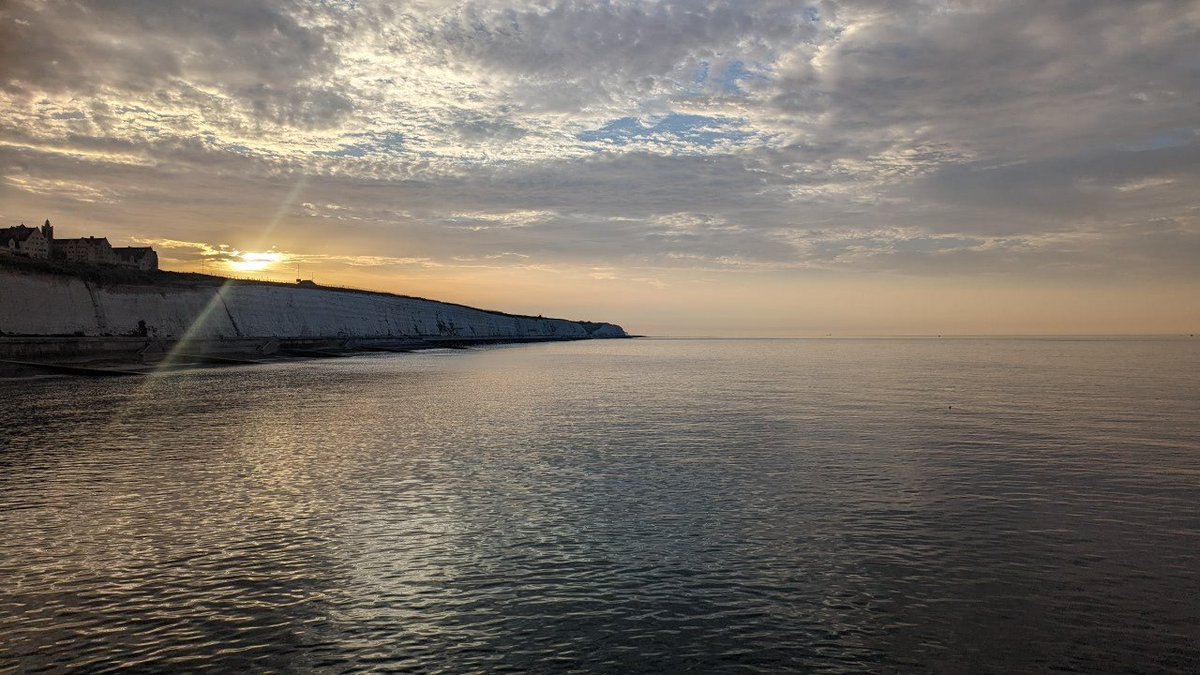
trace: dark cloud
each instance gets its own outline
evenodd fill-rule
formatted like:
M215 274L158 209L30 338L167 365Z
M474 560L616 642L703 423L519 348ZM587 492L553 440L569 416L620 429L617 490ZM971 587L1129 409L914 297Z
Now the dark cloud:
M1150 211L1177 209L1197 204L1192 189L1200 185L1200 142L1186 146L1139 151L1109 151L997 166L962 164L945 167L915 185L918 194L965 211L980 209L1020 218L1041 217L1040 230L1068 229L1082 221L1107 221L1117 223ZM1006 222L996 222L996 230L1005 231Z
M536 94L544 106L573 108L598 100L660 94L667 88L692 85L703 69L714 63L724 67L731 58L766 59L780 46L810 41L817 33L812 8L796 2L712 3L677 0L658 2L591 2L580 0L564 0L534 6L510 5L486 2L466 2L438 16L431 30L418 33L429 49L451 63L470 63L485 71L501 73L516 80L518 90L528 95Z
M151 97L182 82L195 87L214 87L247 105L255 113L289 124L309 125L338 119L350 106L343 96L315 85L337 61L323 30L301 24L296 3L268 0L208 0L199 3L182 0L113 0L100 3L14 0L0 10L0 85L11 92L33 96L40 92L95 96L107 93Z
M961 3L949 11L940 4L903 3L868 14L862 22L840 36L835 49L815 67L803 61L795 74L786 72L773 100L785 111L827 113L835 129L875 134L900 132L910 140L936 140L1002 158L1087 149L1112 137L1130 137L1195 124L1196 85L1200 83L1200 65L1191 47L1200 37L1197 3L1171 0L1133 3L1076 1L1047 3L1031 0L996 3Z

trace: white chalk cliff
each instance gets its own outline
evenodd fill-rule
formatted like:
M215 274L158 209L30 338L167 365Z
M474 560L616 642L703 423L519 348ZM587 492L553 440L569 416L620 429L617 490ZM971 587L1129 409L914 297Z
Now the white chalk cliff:
M186 337L203 339L252 338L416 338L437 337L471 339L575 339L625 337L625 332L618 325L503 314L443 302L369 292L248 282L212 283L99 283L76 277L0 267L0 336L144 336L168 340Z

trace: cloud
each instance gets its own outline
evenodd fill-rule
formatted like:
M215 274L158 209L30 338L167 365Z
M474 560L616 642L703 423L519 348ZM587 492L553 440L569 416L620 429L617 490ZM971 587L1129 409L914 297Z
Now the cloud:
M37 178L28 176L10 175L3 178L9 186L25 192L40 195L49 195L85 203L106 202L115 202L120 196L110 190L99 188L86 184L67 181Z
M327 263L357 267L391 267L395 266L442 267L440 263L427 258L368 255L337 255L298 253L272 249L265 251L244 251L228 244L213 244L201 242L135 237L131 240L138 245L155 247L175 261L183 263L199 263L203 261L225 266L234 271L286 270L297 264L323 264ZM263 263L257 269L248 270L243 267L247 263Z
M13 0L0 7L0 163L5 215L33 221L60 215L128 237L221 242L279 219L286 251L307 249L313 264L574 264L587 269L840 270L877 274L1103 274L1104 267L1194 278L1200 185L1200 59L1200 4L1194 1L978 2L831 0L792 2L419 0L411 3L278 0L121 0L103 3Z

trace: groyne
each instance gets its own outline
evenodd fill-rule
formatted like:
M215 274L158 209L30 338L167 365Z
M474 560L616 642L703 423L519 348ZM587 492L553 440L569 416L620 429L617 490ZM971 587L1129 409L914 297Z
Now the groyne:
M615 324L516 315L414 297L316 286L233 280L197 275L158 273L105 277L103 273L67 273L30 266L0 264L0 358L69 360L74 359L123 360L180 350L197 354L267 354L306 350L320 352L357 349L402 350L427 346L460 346L469 344L627 337L623 329Z

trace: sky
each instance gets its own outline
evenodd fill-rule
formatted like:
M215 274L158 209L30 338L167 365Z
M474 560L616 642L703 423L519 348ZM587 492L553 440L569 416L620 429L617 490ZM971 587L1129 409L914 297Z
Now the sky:
M379 0L1 0L0 5L0 227L51 220L59 237L106 236L116 245L153 245L165 269L290 281L298 274L315 282L423 296L513 312L615 322L638 334L732 336L1200 333L1200 1L789 1Z

